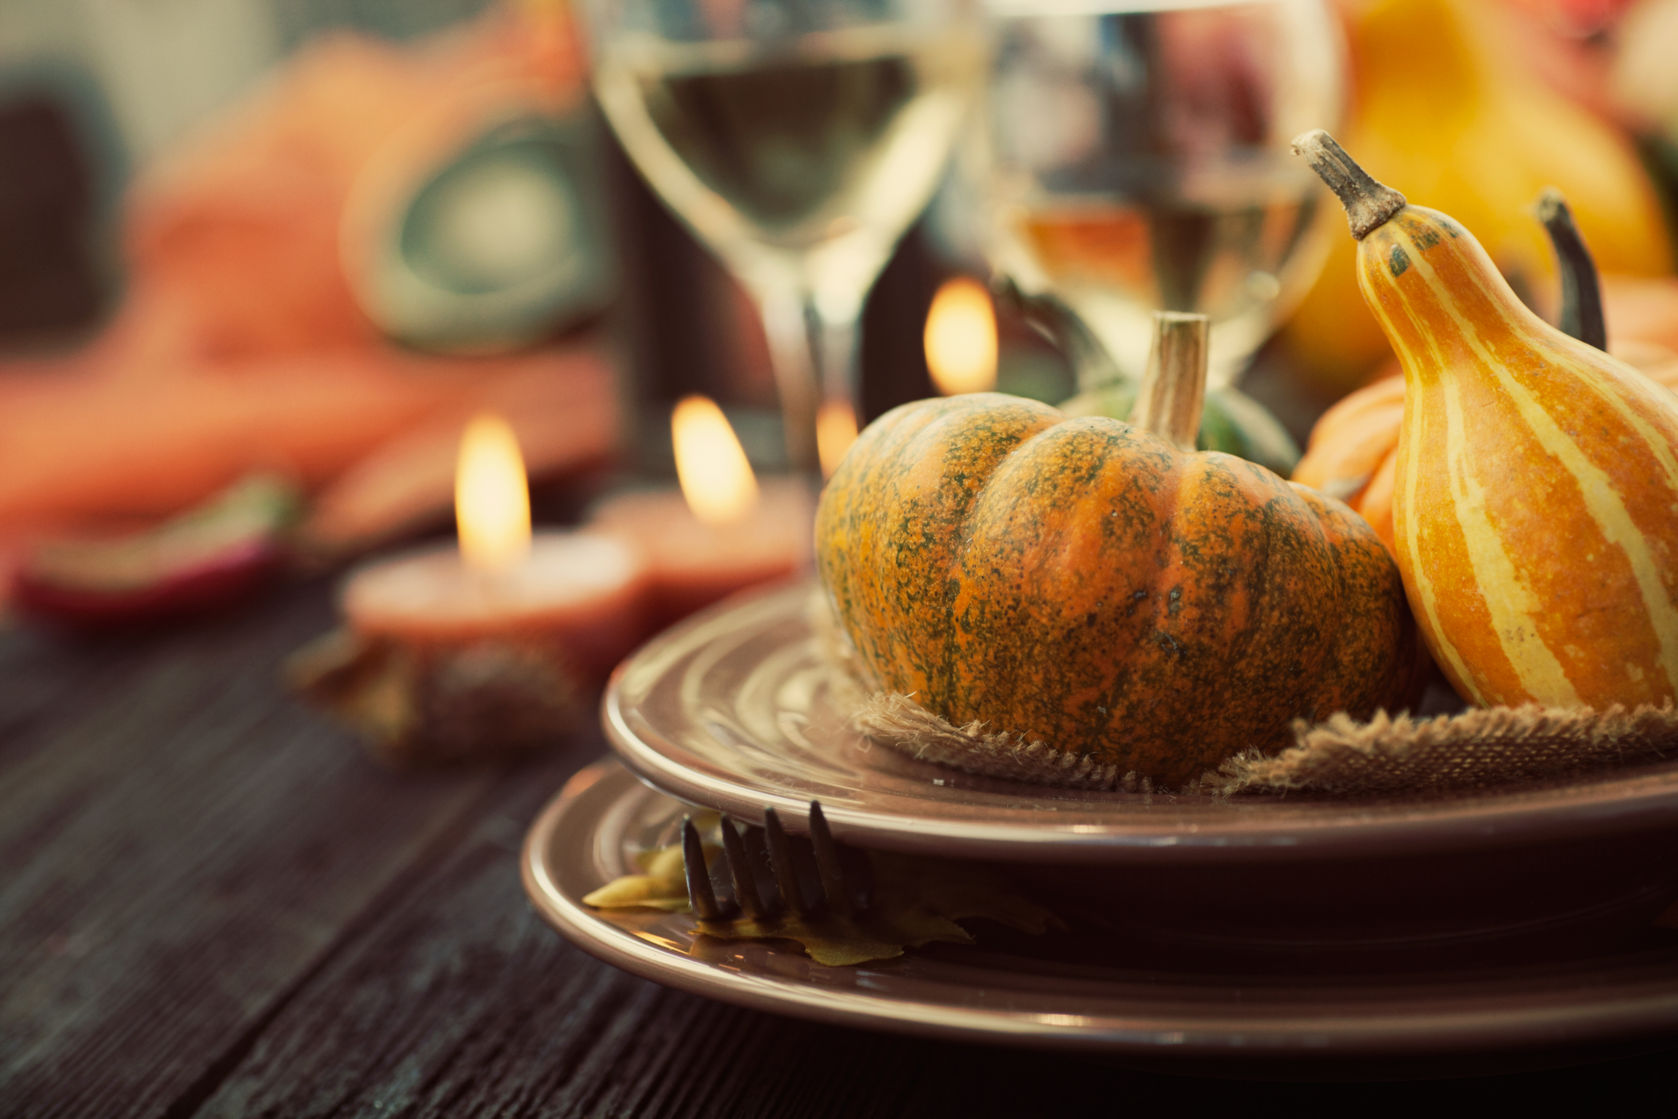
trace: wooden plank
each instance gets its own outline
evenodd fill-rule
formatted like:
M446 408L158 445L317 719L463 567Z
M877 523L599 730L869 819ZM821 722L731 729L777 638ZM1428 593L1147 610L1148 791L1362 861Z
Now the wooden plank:
M127 669L129 643L121 640L95 640L18 628L0 628L0 714L0 768L18 764L46 737L37 731L49 727L67 710L88 705L89 697L103 694L111 687L110 678Z
M388 910L293 999L202 1111L201 1115L474 1114L581 1114L575 1094L577 1070L597 1069L603 1076L587 1081L596 1092L622 1052L641 1047L636 1032L643 1021L660 1019L665 992L598 963L567 944L536 917L518 881L517 853L529 820L563 780L565 768L550 766L514 774L469 839L435 865L435 875Z
M247 617L82 651L24 634L7 634L2 664L26 664L44 648L51 670L32 671L32 693L7 691L0 719L20 736L0 761L0 1114L122 1116L160 1114L199 1086L331 951L380 895L401 889L403 875L422 853L457 840L498 773L484 770L398 775L377 768L349 738L285 695L277 673L286 654L332 622L327 587L301 587Z
M917 1047L893 1038L778 1019L677 993L618 972L568 944L536 916L524 897L517 870L517 850L530 820L559 783L518 775L506 789L505 800L437 870L437 875L382 916L292 1000L199 1114L208 1116L469 1115L779 1116L896 1114L892 1099L918 1063ZM883 1082L856 1075L857 1060L871 1067Z
M510 1115L591 1115L716 1117L1043 1114L1099 1103L1114 1108L1349 1102L1375 1097L1434 1105L1440 1089L1266 1086L1177 1079L1080 1056L933 1042L777 1018L682 995L620 973L568 945L532 913L517 878L517 850L530 819L571 769L602 748L596 737L513 772L482 770L394 776L365 761L351 742L284 696L275 678L282 656L331 621L326 591L304 587L252 616L163 637L82 648L15 633L0 641L0 667L17 670L27 689L0 689L0 726L16 737L0 750L0 1115ZM1670 1083L1670 1054L1478 1083L1500 1102L1604 1084Z
M426 1119L460 1116L597 1116L702 1119L864 1119L871 1116L1024 1115L1140 1109L1248 1107L1259 1098L1280 1105L1346 1103L1378 1093L1348 1085L1269 1085L1186 1078L1094 1056L941 1042L827 1026L739 1009L659 987L594 961L543 924L525 901L517 874L517 851L524 830L552 789L533 774L515 776L471 836L436 864L435 874L372 922L287 1005L197 1115L210 1117L379 1115ZM1481 1082L1502 1099L1613 1080L1659 1083L1671 1073L1669 1055ZM1408 1097L1418 1104L1438 1099L1438 1086L1422 1085Z

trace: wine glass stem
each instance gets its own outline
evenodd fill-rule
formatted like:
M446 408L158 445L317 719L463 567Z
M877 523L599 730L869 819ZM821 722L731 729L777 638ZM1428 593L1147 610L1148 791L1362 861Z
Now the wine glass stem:
M786 285L767 290L759 300L782 412L788 457L792 469L819 480L822 470L816 420L823 403L841 402L854 411L856 404L856 377L859 299L837 299Z

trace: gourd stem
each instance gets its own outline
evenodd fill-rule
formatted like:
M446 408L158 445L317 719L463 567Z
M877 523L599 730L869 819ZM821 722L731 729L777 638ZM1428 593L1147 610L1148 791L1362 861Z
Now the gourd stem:
M1154 313L1154 335L1144 376L1129 421L1131 425L1159 436L1183 450L1195 449L1205 397L1209 349L1209 318L1205 314L1161 311Z
M1353 238L1360 240L1385 223L1407 205L1406 200L1401 193L1377 181L1352 159L1326 131L1318 129L1303 134L1293 140L1292 150L1306 159L1311 168L1333 191L1345 209Z
M1562 300L1558 326L1569 335L1598 349L1607 350L1607 335L1599 276L1592 257L1561 193L1556 188L1545 188L1537 203L1537 214L1549 237L1559 264L1562 292Z

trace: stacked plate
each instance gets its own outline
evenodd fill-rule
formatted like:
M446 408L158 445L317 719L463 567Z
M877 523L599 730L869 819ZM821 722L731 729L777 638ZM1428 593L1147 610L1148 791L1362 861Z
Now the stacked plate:
M732 1002L831 1021L939 1035L1106 1049L1125 1054L1275 1061L1325 1054L1361 1059L1552 1053L1678 1036L1678 933L1657 923L1678 896L1678 764L1662 764L1493 793L1369 803L1299 797L1214 797L1061 790L1011 784L934 767L858 737L811 614L813 590L802 584L732 601L662 634L618 669L605 697L603 720L619 759L581 772L535 822L524 851L525 883L539 910L567 936L601 958L651 979ZM769 806L791 825L818 799L837 838L851 845L998 863L1020 888L1065 917L1072 931L1035 938L980 928L974 946L937 946L878 964L833 969L810 962L792 942L720 942L700 935L688 914L589 910L579 899L612 877L633 872L635 854L671 842L682 814L698 804L756 822Z

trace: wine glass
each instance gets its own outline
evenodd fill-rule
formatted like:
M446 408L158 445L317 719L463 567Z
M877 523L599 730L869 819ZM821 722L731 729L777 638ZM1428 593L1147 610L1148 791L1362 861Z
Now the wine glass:
M596 93L611 126L636 166L668 206L715 252L758 302L764 321L793 468L817 469L816 414L825 397L854 407L857 324L864 298L903 232L931 198L984 70L983 28L972 0L595 0L586 8Z
M1201 312L1211 319L1212 384L1227 384L1236 377L1319 268L1325 242L1314 236L1312 216L1322 194L1307 167L1289 152L1290 138L1312 127L1332 127L1343 107L1342 49L1331 11L1319 0L990 0L995 39L980 157L992 262L1024 291L1053 293L1079 314L1124 372L1135 375L1148 350L1154 310Z

